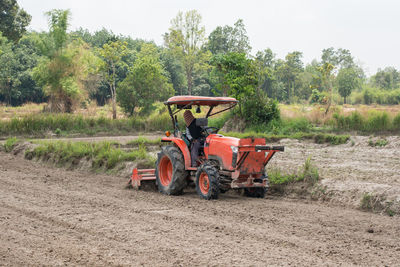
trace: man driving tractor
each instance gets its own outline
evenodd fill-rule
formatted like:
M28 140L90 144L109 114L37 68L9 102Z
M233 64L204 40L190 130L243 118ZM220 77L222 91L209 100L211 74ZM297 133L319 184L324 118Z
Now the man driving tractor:
M191 166L193 167L197 167L197 159L199 154L199 150L202 145L204 145L204 141L202 137L202 129L201 127L196 125L196 119L193 115L191 111L187 110L186 110L183 115L187 129L187 132L188 130L191 137L192 137L190 150L191 154Z

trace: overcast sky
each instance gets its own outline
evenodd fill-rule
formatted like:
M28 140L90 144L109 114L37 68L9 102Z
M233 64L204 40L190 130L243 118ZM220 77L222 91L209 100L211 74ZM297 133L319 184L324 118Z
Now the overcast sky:
M52 9L70 9L72 13L71 31L81 27L88 29L92 32L104 28L111 30L115 33L148 40L154 40L157 44L162 45L162 34L168 31L171 19L176 16L177 12L197 9L201 14L208 35L217 25L232 25L239 18L243 18L254 53L269 47L282 59L288 52L297 50L303 52L303 59L306 64L315 58L320 58L322 49L330 47L349 49L357 61L368 74L373 74L379 68L390 66L400 69L400 1L394 0L279 0L272 1L250 0L241 1L233 0L124 0L18 0L19 5L32 15L30 29L37 30L47 30L47 21L43 13Z

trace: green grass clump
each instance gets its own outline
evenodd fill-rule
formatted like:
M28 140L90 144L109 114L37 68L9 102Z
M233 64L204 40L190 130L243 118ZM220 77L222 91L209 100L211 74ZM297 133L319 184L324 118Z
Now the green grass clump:
M11 152L14 147L19 140L15 137L11 137L6 140L4 144L4 148L6 152Z
M39 158L47 158L54 157L56 161L61 164L69 162L74 162L83 158L91 159L93 163L92 166L95 169L103 167L106 169L113 169L119 162L134 161L138 160L142 161L142 165L145 165L149 167L154 165L155 159L148 154L144 146L140 146L139 149L131 151L125 151L120 149L119 144L104 141L99 143L81 142L46 141L38 143L40 144L31 151L27 151L25 155L28 158L38 157Z
M303 181L309 183L310 185L314 185L319 179L319 173L317 168L313 165L310 157L308 157L305 162L301 169L299 170L295 173L291 174L282 174L282 173L279 169L275 169L271 170L268 174L269 178L269 181L272 186L277 185L286 185L294 182L298 182Z
M388 143L389 142L385 139L379 139L375 141L374 141L370 139L369 138L368 144L369 146L374 147L383 147L387 145Z

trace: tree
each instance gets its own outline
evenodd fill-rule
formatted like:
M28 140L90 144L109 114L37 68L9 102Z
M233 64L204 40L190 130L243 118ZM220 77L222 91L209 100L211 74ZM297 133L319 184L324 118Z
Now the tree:
M38 42L44 55L37 65L33 70L33 76L36 82L44 88L45 93L49 96L49 110L55 112L72 112L74 108L83 98L85 94L83 83L89 73L95 71L96 59L93 54L89 51L89 46L81 40L69 41L67 31L69 14L69 10L53 10L46 13L49 20L49 34L42 34Z
M15 106L27 102L41 102L45 101L42 88L36 84L32 77L32 70L37 64L40 54L34 42L35 34L31 33L23 36L17 44L10 42L9 43L5 37L0 37L0 49L3 52L0 52L0 101L3 101L10 105Z
M4 37L0 36L0 67L1 65L0 72L0 92L7 104L11 106L11 100L12 96L16 94L15 89L16 86L19 85L19 80L17 79L17 75L16 71L17 61L14 54L12 50L12 44Z
M339 72L336 79L338 85L338 89L339 93L344 99L344 104L346 104L346 97L348 97L354 89L356 89L359 85L358 76L357 78L357 73L354 69L350 68L344 68L339 71Z
M278 78L282 81L285 86L287 96L286 97L289 102L293 96L297 95L296 89L299 87L298 78L299 74L303 72L303 63L301 59L302 57L302 53L297 51L293 51L295 52L288 53L285 58L285 61L278 65L276 69Z
M219 26L210 33L209 38L208 47L212 54L235 52L243 53L247 54L251 51L251 47L249 43L249 39L242 19L239 19L232 27L228 25L222 26L224 27Z
M109 85L112 101L113 119L116 119L116 79L117 81L116 70L117 66L123 64L122 57L127 54L127 46L126 48L127 42L116 41L108 44L103 45L103 48L98 52L103 60L103 63L101 69L104 74Z
M329 111L330 107L332 103L332 93L333 93L332 89L332 85L334 77L333 70L334 72L335 66L329 63L325 63L320 66L319 67L318 69L321 74L321 78L322 84L325 88L327 88L329 94L327 102L327 107L325 113L326 115Z
M2 0L0 3L0 31L4 36L13 41L17 43L22 36L26 30L26 26L28 26L31 20L31 16L24 10L20 8L16 0Z
M349 50L340 48L336 50L332 47L325 49L322 50L322 54L321 58L322 60L322 64L328 63L333 65L339 68L350 68L355 67L354 59L353 58Z
M205 35L205 28L201 24L201 15L196 10L192 10L185 13L179 12L177 16L171 21L171 26L168 33L164 34L164 39L166 47L169 48L176 58L178 58L184 67L188 90L188 94L191 95L194 82L194 72L201 70L207 70L209 66L207 63L210 57L210 52L206 50L201 49L206 42Z
M244 53L231 52L226 54L218 54L213 56L211 62L214 67L212 75L216 85L215 93L219 94L232 96L239 100L239 105L246 96L253 95L257 86L258 82L256 66L252 60L247 58Z
M166 72L161 63L159 54L156 48L153 44L144 44L137 56L137 58L127 77L119 84L117 91L117 98L118 102L125 112L131 115L135 114L135 109L139 108L141 114L147 114L155 101L163 100L170 96L174 93L172 85L168 82L168 78L166 76Z
M382 89L390 90L392 89L399 88L400 86L400 72L398 71L393 67L387 67L384 69L378 69L377 73L373 76L371 78L373 84L378 87Z

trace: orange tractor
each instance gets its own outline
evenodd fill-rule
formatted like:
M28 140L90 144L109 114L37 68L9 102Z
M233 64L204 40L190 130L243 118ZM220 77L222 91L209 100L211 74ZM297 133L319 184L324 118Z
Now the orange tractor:
M168 132L161 140L165 145L158 154L155 169L134 169L129 183L135 188L140 188L142 181L155 181L160 192L169 195L181 195L186 186L194 183L199 196L204 199L217 199L219 194L232 189L244 189L245 196L263 198L268 187L268 178L264 168L276 152L285 150L283 146L267 146L264 138L247 138L241 139L218 134L219 128L208 126L208 117L215 115L233 108L238 102L235 98L226 97L174 96L163 103L167 106L174 127L173 136ZM195 163L190 159L194 141L187 128L183 133L178 126L177 113L183 110L190 110L196 106L196 113L201 113L201 106L207 106L208 110L204 118L195 119L196 127L201 127L201 145ZM215 111L215 107L223 105L222 109Z

